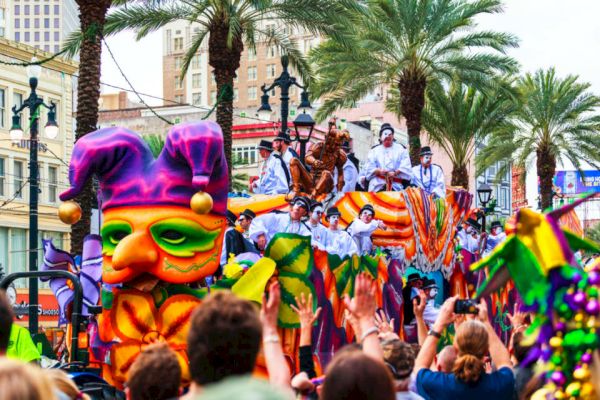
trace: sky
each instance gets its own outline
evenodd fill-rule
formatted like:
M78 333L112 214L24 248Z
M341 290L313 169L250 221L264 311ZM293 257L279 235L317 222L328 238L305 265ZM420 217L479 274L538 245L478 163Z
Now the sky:
M515 34L520 40L520 47L508 52L521 64L522 72L533 72L540 68L555 66L560 77L570 74L579 75L581 80L592 84L591 90L600 95L600 25L597 20L600 13L600 0L505 0L505 13L482 16L478 18L478 29L501 31ZM126 32L108 39L108 44L115 56L116 60L135 89L139 92L162 97L162 37L160 32L153 33L143 40L135 42L133 33ZM129 88L108 53L103 51L101 82ZM115 92L119 89L103 87L103 93ZM161 104L160 100L146 99L149 104ZM137 100L134 94L130 94L131 100Z

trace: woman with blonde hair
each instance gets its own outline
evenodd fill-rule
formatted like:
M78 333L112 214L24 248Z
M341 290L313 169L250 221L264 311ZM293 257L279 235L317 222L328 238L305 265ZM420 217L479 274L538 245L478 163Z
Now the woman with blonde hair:
M43 371L34 365L26 364L20 361L6 358L0 358L0 400L56 400L54 388L49 378L45 375Z
M57 369L44 370L44 371L49 379L53 382L56 390L62 394L61 399L65 398L71 400L90 400L90 397L86 394L82 393L77 386L69 376L64 371Z
M509 352L495 332L488 319L488 312L486 303L482 300L478 307L479 311L476 319L464 322L457 328L454 343L457 352L457 356L452 373L434 372L429 369L434 359L437 345L442 333L447 326L455 320L454 308L457 298L453 297L445 302L436 321L423 344L415 362L416 384L419 395L426 399L459 399L463 400L478 399L492 400L513 399L515 391L515 384ZM484 360L489 353L497 371L486 373Z

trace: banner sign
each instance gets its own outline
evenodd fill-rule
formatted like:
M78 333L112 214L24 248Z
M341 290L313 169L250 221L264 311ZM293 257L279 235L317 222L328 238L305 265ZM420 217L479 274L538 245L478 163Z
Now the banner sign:
M572 195L590 192L600 192L600 171L596 170L589 170L587 171L583 171L584 175L582 176L576 171L558 171L555 176L555 185L557 189L559 189L562 194L568 195Z

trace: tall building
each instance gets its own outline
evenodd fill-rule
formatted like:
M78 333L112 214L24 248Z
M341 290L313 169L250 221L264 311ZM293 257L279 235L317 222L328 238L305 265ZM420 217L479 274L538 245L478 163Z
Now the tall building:
M29 79L25 68L21 66L3 65L0 71L0 266L7 272L26 271L28 267L29 186L28 182L29 142L29 116L26 110L21 115L21 125L24 131L24 138L16 143L11 140L9 132L11 127L12 107L21 105L30 92ZM56 103L56 117L60 132L56 138L50 139L44 135L44 127L47 121L47 109L41 108L39 123L39 177L40 181L39 206L39 243L38 250L41 258L41 238L52 238L56 246L69 250L69 237L70 227L64 224L58 219L59 193L68 187L68 167L67 163L70 158L74 141L72 98L74 90L73 81L64 76L76 73L79 64L56 58L44 65L39 81L37 93L47 104ZM42 57L48 57L51 53L42 53L30 46L0 38L0 61L8 62L29 61L36 52ZM29 282L25 280L19 280L15 282L18 288L25 288Z
M165 105L173 104L168 100L180 103L185 103L197 106L212 106L216 101L218 96L216 82L212 73L212 68L208 64L208 48L207 41L202 45L192 62L186 76L181 81L180 72L186 52L190 46L194 36L200 28L185 21L177 21L164 27L163 32L163 96L166 100ZM279 52L276 46L267 46L267 43L257 43L256 49L245 48L241 56L240 65L237 71L237 77L234 81L234 108L253 117L260 104L260 98L262 94L260 87L264 84L271 84L282 71ZM297 28L278 26L272 21L263 26L265 30L272 29L281 29L296 42L300 51L305 54L319 43L320 39L309 32ZM290 117L295 116L296 108L300 101L300 89L293 87L290 91ZM277 120L279 111L280 95L279 90L275 89L271 93L270 103L274 113L273 120ZM291 69L291 74L299 78L298 74Z
M47 52L54 53L58 52L66 38L79 27L78 10L75 0L2 0L0 4L0 36L38 48ZM1 26L4 21L4 27Z

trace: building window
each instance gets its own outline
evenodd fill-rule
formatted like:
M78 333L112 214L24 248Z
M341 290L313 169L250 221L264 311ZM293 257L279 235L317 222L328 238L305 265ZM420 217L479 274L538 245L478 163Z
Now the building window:
M57 29L60 27L60 22L59 18L54 18L54 28Z
M50 6L48 5L44 5L44 13L45 15L49 15L50 13Z
M55 31L54 34L54 41L58 42L60 39L60 33L57 31Z
M25 272L27 269L27 255L28 255L26 229L10 228L10 255L9 253L10 261L8 271L9 273L20 272ZM18 279L14 281L15 287L19 288L23 288L27 287L28 279Z
M24 28L30 28L30 20L29 18L25 18L24 21Z
M278 51L277 46L273 45L267 48L267 57L269 58L273 58L277 56L278 55Z
M20 41L20 32L15 32L15 41L18 41L16 42Z
M13 165L14 165L13 175L14 177L13 182L13 186L14 194L15 198L23 198L22 190L24 185L23 176L23 162L15 160Z
M49 29L50 27L50 19L48 18L44 18L44 28Z
M506 210L510 208L509 197L509 189L505 187L502 187L500 191L500 196L499 205L501 209Z
M35 18L37 19L34 19L34 28L35 28L39 29L40 27L40 22L39 18Z
M5 158L0 158L0 196L5 196L5 176L6 172L5 171L6 165Z
M182 65L182 57L175 57L175 68L176 70L180 70Z
M60 10L59 5L54 5L54 13L55 15L59 15L60 14Z
M255 66L251 66L253 67L248 67L248 81L253 81L257 79L257 67Z
M40 13L40 6L38 5L34 5L34 13L35 15L39 15Z
M256 60L256 48L248 48L248 59L249 61L253 61Z
M0 127L4 128L5 126L6 102L6 98L5 93L6 93L5 89L0 89Z
M177 76L174 78L175 88L177 90L183 89L183 83L180 77L178 76Z
M267 78L274 78L276 73L276 65L274 64L268 64L267 67Z
M234 96L233 100L236 101L240 100L239 99L239 91L236 87L234 90Z
M255 87L249 87L248 90L248 100L256 100L257 98L257 87L253 86Z
M30 15L30 6L28 5L24 5L24 14L26 15Z
M212 90L214 91L211 91L211 95L210 96L211 100L211 104L214 104L216 101L216 91Z
M192 75L192 88L196 89L201 87L201 74L199 73L195 73L193 74Z
M44 45L44 51L49 52L50 52L50 45Z
M195 105L201 105L202 101L202 97L200 92L198 92L192 94L192 104Z
M199 69L201 60L200 58L200 54L197 54L193 56L191 63L191 68L194 69Z
M184 100L183 95L176 95L175 98L175 102L179 104L180 105L184 103Z
M50 32L46 31L45 33L44 31L44 41L48 42L49 40L50 42Z
M215 72L211 73L211 83L212 85L216 85L216 81L214 73Z
M183 38L181 37L174 39L174 51L183 50Z
M57 53L60 51L60 46L58 45L54 45L54 52Z
M15 5L14 8L14 14L16 15L20 15L20 5Z
M14 26L16 29L20 28L20 20L19 18L15 18L14 22Z
M58 168L54 166L48 166L48 201L51 203L56 203L57 199L58 176Z
M30 33L28 30L26 33L25 31L24 38L25 42L30 42Z
M39 42L40 40L40 33L41 32L38 31L34 32L34 40L35 42Z
M232 150L232 159L236 162L243 164L255 164L257 161L257 150L255 146L235 146Z

